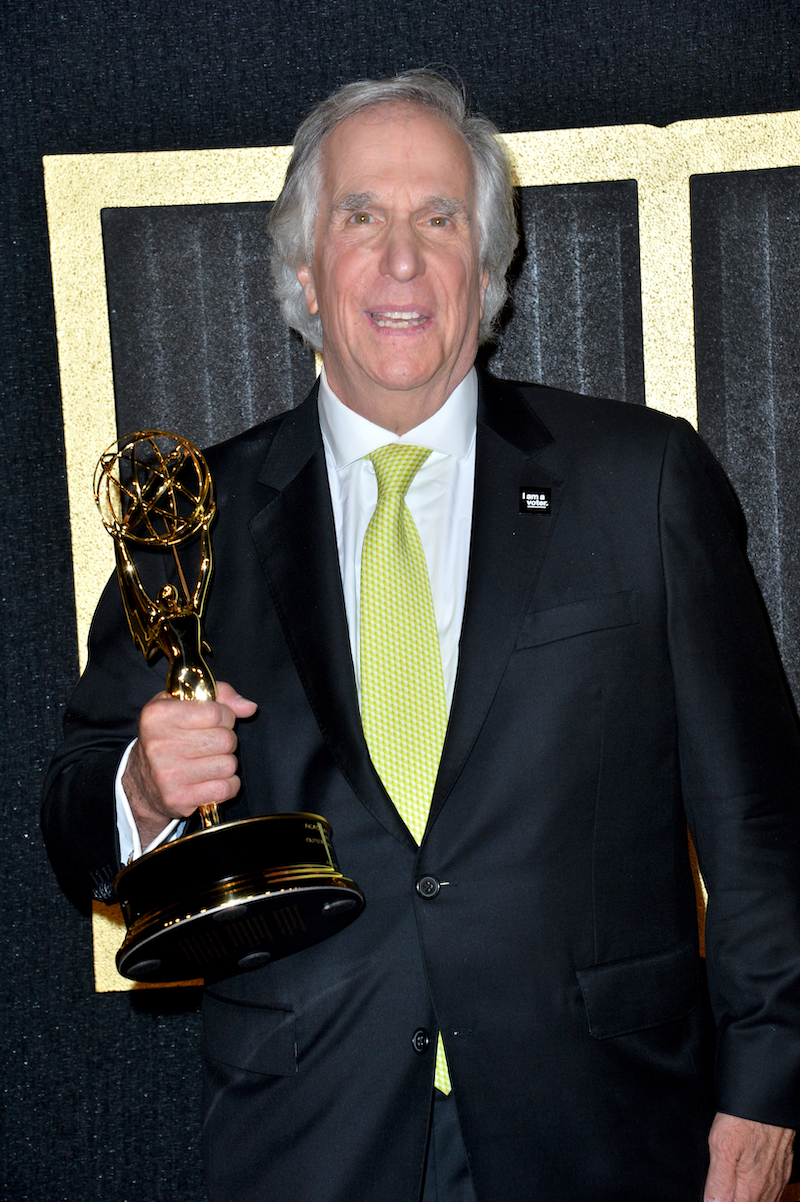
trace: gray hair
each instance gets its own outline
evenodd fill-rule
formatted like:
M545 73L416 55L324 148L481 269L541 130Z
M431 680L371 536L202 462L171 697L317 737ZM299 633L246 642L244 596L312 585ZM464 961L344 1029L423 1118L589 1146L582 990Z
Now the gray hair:
M322 351L322 330L319 314L310 315L296 273L301 265L311 266L322 183L321 154L323 142L342 121L364 110L383 104L405 103L433 110L462 135L471 152L474 165L480 272L486 271L489 277L479 335L481 343L490 339L507 295L506 275L518 240L509 160L496 127L486 118L468 113L463 94L440 74L429 70L411 70L386 79L357 81L342 87L314 108L298 129L284 185L270 213L270 230L273 242L271 265L275 290L285 322L297 331L318 351Z

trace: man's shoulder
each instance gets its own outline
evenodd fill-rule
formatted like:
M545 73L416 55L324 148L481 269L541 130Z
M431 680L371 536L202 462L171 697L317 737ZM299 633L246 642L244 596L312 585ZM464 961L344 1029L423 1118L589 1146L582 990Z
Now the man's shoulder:
M316 406L316 388L310 395L296 407L285 410L233 436L206 449L204 453L215 480L220 473L237 472L248 474L260 471L280 432L285 429L298 429L312 441L316 439L319 430Z
M257 424L225 440L206 448L203 453L212 468L220 469L232 465L243 465L250 461L263 460L264 455L269 451L276 434L287 414L281 413Z
M652 432L656 436L666 437L679 419L663 411L633 402L594 396L533 382L497 378L484 371L482 375L487 403L501 403L506 407L523 405L543 423L555 438L581 432L596 436L604 431Z
M625 468L630 462L657 471L669 446L682 447L691 457L704 459L708 453L693 428L683 419L641 404L597 397L525 381L499 379L482 372L481 378L480 420L528 455L544 455L554 463L592 463L599 471L606 467Z
M722 467L691 424L684 419L641 404L590 396L523 381L501 380L483 373L487 408L503 414L502 421L489 420L500 434L522 427L537 423L537 446L529 436L528 454L539 452L541 462L557 475L573 477L589 473L595 481L625 481L628 488L659 486L664 476L681 482L681 490L710 485L725 509L732 526L743 537L742 513Z

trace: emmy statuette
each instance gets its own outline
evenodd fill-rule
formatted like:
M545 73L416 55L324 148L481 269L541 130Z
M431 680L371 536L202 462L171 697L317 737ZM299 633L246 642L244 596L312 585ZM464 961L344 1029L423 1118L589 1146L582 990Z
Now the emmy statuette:
M318 942L346 927L361 913L365 901L358 886L339 872L327 820L312 813L279 814L224 823L215 804L200 808L201 829L158 847L122 869L114 883L128 932L116 959L118 972L136 981L164 983L201 977L220 977L259 967ZM208 651L200 624L212 571L210 528L215 512L212 479L203 455L187 440L160 431L145 431L122 438L102 455L95 471L95 498L104 523L114 541L117 573L131 635L148 660L162 651L169 666L165 690L176 698L199 700L215 699L216 683L203 655ZM171 554L177 583L165 582L153 599L148 595L131 553L132 546ZM195 586L190 589L177 547L190 542L198 563Z

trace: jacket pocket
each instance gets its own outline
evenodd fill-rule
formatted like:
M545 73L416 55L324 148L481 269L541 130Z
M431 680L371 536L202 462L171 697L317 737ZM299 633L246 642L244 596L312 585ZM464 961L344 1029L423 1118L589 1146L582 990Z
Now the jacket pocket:
M576 971L586 1009L590 1034L597 1039L605 1039L653 1027L685 1017L694 1009L698 1000L698 954L694 943L686 943L664 952L595 966Z
M294 1074L297 1069L295 1010L282 1006L266 1006L228 1001L206 991L202 1004L203 1027L203 1051L210 1061L250 1073L266 1076L282 1076Z
M583 634L638 623L638 595L634 589L606 596L594 597L549 609L531 612L526 616L516 644L517 648L531 647Z

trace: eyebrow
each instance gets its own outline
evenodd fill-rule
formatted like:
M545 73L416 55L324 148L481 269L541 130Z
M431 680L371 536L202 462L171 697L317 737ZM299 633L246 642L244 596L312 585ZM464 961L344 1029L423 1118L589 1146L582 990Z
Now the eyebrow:
M433 210L446 216L451 216L462 213L469 218L469 212L465 203L455 198L438 196L430 196L425 198L421 208Z
M347 194L332 206L335 211L355 212L367 208L376 201L376 194L367 192Z
M424 197L419 210L431 210L446 216L451 216L462 213L469 219L470 214L464 201L455 198L432 195ZM333 205L333 210L343 212L357 212L363 209L367 209L377 201L377 194L370 192L359 192L345 195Z

